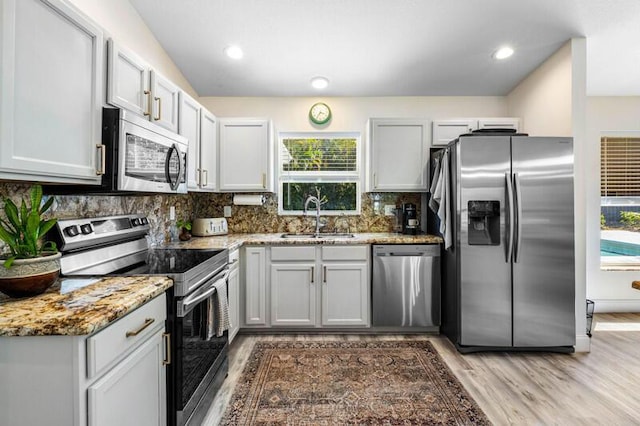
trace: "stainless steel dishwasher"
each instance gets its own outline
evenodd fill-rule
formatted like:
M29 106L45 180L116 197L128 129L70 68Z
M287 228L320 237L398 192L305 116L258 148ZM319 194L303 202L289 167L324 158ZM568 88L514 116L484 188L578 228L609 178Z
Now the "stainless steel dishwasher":
M373 326L418 327L436 326L440 325L440 245L373 245L372 292L372 308Z

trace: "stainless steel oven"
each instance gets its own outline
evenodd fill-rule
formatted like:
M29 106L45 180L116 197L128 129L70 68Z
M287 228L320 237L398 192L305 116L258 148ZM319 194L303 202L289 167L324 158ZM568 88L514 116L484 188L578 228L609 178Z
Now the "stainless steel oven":
M217 284L223 282L225 286L230 269L226 267L216 272L198 289L185 297L171 297L174 301L175 306L167 321L167 327L174 339L174 361L170 366L168 386L170 390L169 411L175 414L175 423L169 422L167 424L186 425L200 425L204 418L228 370L227 350L228 346L228 330L219 337L211 320L211 296L215 293Z
M61 261L62 274L66 277L109 275L157 275L168 276L173 279L175 285L167 291L167 313L166 330L170 337L170 361L167 367L167 422L169 426L200 425L206 414L216 393L228 373L228 332L219 330L215 310L217 300L213 297L219 287L226 290L229 271L228 262L228 251L224 249L197 249L149 248L146 237L149 229L149 223L146 217L139 215L125 215L98 218L59 220L49 236L58 246L63 253Z

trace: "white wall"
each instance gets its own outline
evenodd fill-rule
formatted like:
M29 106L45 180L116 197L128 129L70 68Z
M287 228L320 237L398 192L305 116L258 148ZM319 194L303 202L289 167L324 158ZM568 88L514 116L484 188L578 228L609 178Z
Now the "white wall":
M586 335L586 219L586 186L585 179L587 142L586 135L586 41L583 37L570 40L527 77L518 84L507 97L508 115L523 117L524 131L533 136L572 136L574 141L574 220L575 246L575 297L576 333L577 337L576 351L589 351L591 342Z
M587 169L593 172L586 175L587 199L586 229L587 233L587 297L595 301L596 311L607 311L640 312L640 291L631 288L631 281L640 279L640 271L600 271L600 138L604 136L627 136L631 135L640 136L640 97L629 97L588 97L587 102Z
M460 117L487 116L506 116L506 101L504 97L454 97L434 96L432 97L335 97L331 98L315 97L201 97L200 102L218 117L267 117L273 120L276 131L315 131L319 129L329 131L359 131L365 134L367 120L372 117L424 117L430 119ZM307 117L311 105L320 101L326 102L331 108L333 118L327 126L315 127Z
M132 50L159 72L191 95L197 99L198 95L179 69L165 51L128 0L70 0L74 5L92 19L105 30L110 37Z
M571 43L567 43L550 57L544 63L518 84L507 96L508 111L509 115L523 118L524 130L532 136L572 136L572 124L571 107L572 103L571 68Z

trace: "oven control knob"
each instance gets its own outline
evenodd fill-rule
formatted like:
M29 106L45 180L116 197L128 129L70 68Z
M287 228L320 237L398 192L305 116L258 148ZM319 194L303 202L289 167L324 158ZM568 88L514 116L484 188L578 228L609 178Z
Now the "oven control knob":
M141 223L144 225L148 225L149 223L147 218L146 217L142 217L141 219Z
M90 234L94 231L93 230L90 224L83 224L85 225L81 225L80 227L82 234Z
M141 225L140 219L138 218L133 218L132 220L132 224L133 226L137 226Z
M64 233L65 234L70 237L74 237L78 235L80 231L76 225L66 227L63 231Z

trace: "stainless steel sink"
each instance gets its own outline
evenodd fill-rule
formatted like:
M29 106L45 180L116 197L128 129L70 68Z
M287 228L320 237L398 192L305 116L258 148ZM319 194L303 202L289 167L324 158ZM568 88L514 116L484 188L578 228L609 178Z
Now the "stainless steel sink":
M333 238L353 238L356 236L351 233L322 233L318 234L310 233L283 233L280 238L312 238L316 239Z

